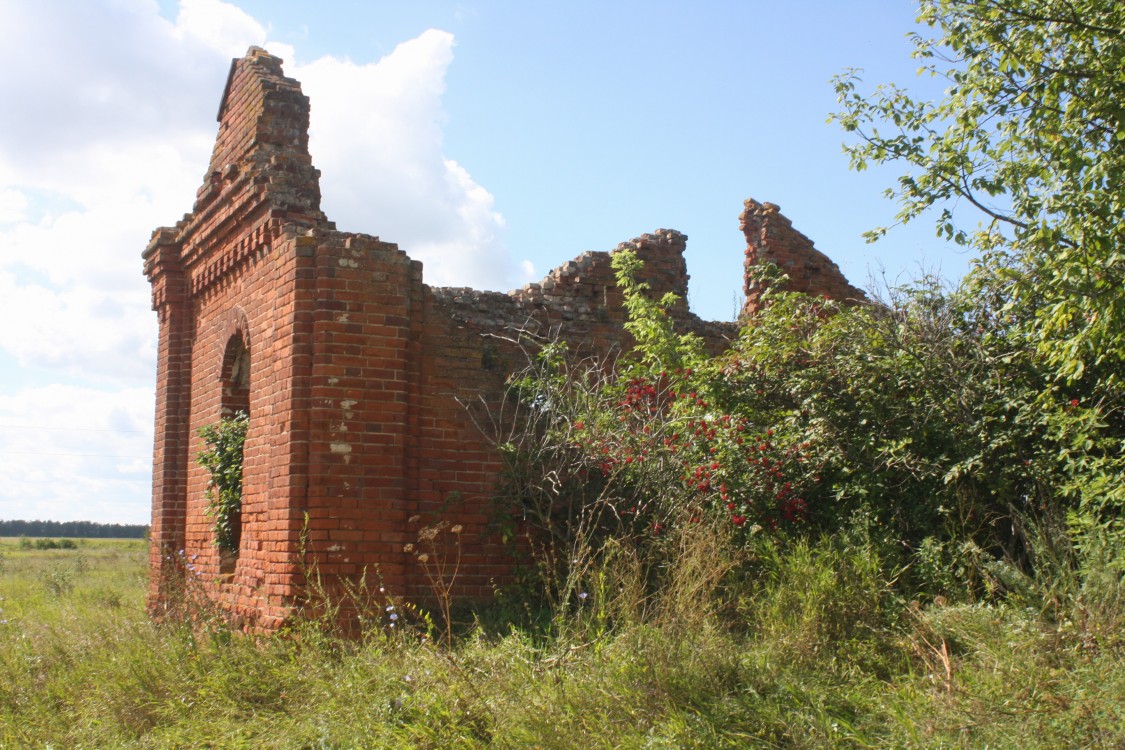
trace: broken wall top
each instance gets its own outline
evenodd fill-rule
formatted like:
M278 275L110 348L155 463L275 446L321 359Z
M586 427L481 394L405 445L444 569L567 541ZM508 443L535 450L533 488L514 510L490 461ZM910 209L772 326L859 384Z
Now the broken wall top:
M755 267L763 263L772 263L788 276L786 290L845 301L861 301L866 299L864 292L850 284L837 265L827 256L815 248L813 241L792 226L792 222L781 213L778 205L747 199L739 222L746 240L744 288L745 299L744 316L751 316L760 309L762 293L766 290L756 279Z
M284 76L281 59L253 46L244 57L232 61L218 112L219 128L209 166L193 208L175 227L158 228L144 254L146 273L156 286L157 278L188 270L193 294L214 283L252 248L285 230L320 234L336 230L321 210L320 176L308 151L310 103L296 80ZM610 301L606 290L615 284L606 253L586 253L554 270L544 279L505 296L462 289L432 290L456 319L489 318L515 323L525 321L529 312L546 311L555 322L588 320L596 323ZM746 241L745 315L757 311L762 290L753 279L752 266L772 261L790 276L789 289L842 299L864 299L863 292L852 286L833 263L786 219L775 204L747 200L741 219ZM657 295L672 291L682 299L672 313L696 328L705 323L687 311L686 236L673 230L659 230L618 246L635 248L645 264L640 276Z

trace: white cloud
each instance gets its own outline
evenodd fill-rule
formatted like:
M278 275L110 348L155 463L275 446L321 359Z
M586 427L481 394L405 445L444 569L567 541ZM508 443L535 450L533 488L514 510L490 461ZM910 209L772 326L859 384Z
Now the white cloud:
M147 291L140 288L124 294L84 285L74 285L58 290L43 285L17 284L11 274L0 272L0 319L6 322L0 329L0 348L14 356L21 365L59 368L71 376L108 382L144 382L152 378L155 355L156 322L149 310Z
M21 191L13 189L0 190L0 224L20 222L26 220L27 216L28 201L26 196Z
M0 119L0 220L0 279L0 347L24 365L61 369L65 373L129 384L150 382L153 373L155 321L149 307L149 290L141 272L140 254L155 226L174 222L189 207L206 164L215 129L216 81L221 81L229 61L200 42L191 29L179 30L157 14L155 4L139 0L121 0L108 4L49 1L4 3L0 13L0 66L22 75L0 77L0 95L20 117Z
M0 451L8 458L0 464L0 519L45 519L140 523L148 521L150 502L153 389L147 387L108 391L73 386L49 385L0 396Z
M0 467L0 516L140 521L147 517L156 327L139 258L154 227L173 224L190 208L207 166L216 131L215 115L231 58L258 44L286 60L286 73L302 81L312 101L312 153L323 174L324 210L344 230L377 234L425 263L429 283L501 288L522 277L502 247L503 218L495 211L492 195L442 150L444 76L453 59L453 35L431 29L375 63L361 64L327 58L300 66L294 48L268 42L268 29L237 6L217 0L181 0L175 23L160 17L153 0L74 3L67 0L0 0L0 68L17 74L0 77L0 99L15 116L0 118L0 362L32 368L40 388L22 391L0 366L0 426L0 447L21 457ZM143 424L140 433L120 433L120 423Z
M176 23L175 36L180 39L194 40L202 43L219 54L230 57L239 57L245 53L248 44L263 44L266 38L266 29L247 13L233 5L217 0L181 0Z
M374 234L397 244L412 257L424 263L427 284L508 288L518 275L502 243L503 217L494 210L492 194L471 179L469 173L443 153L442 131L446 117L441 104L446 71L453 59L453 35L432 29L398 47L380 61L363 65L330 57L290 69L311 99L310 152L322 174L323 210L341 229Z

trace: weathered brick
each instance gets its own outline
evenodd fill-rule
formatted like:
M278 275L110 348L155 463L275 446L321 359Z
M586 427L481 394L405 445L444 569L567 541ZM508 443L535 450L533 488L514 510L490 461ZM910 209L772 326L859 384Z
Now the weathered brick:
M165 581L190 559L211 596L243 627L265 630L280 628L301 606L305 571L314 566L326 590L340 590L341 578L375 574L395 596L428 597L427 577L402 546L417 539L413 515L438 510L455 497L445 519L461 525L462 563L457 596L483 597L508 576L510 556L488 529L488 502L501 464L461 403L499 403L507 374L523 364L521 351L499 338L521 329L556 330L582 353L604 352L630 343L608 252L588 252L552 271L544 280L507 294L425 286L420 263L378 238L338 231L320 210L319 175L307 153L309 104L296 81L284 77L279 59L255 47L233 63L220 105L218 137L194 207L174 228L157 228L143 256L160 328L156 392L150 606L160 611ZM225 567L212 543L211 520L204 513L208 477L197 461L200 427L216 422L237 396L251 414L244 459L241 547L233 566ZM859 295L772 205L749 202L742 222L749 246L746 258L781 261L804 290L845 298ZM663 228L618 247L634 249L645 263L641 276L658 296L670 291L686 299L688 276L683 256L687 237ZM717 353L737 334L737 324L700 321L681 300L671 312L680 329L700 334ZM243 393L234 379L239 340L249 355L249 381ZM747 288L747 309L752 312L757 290Z

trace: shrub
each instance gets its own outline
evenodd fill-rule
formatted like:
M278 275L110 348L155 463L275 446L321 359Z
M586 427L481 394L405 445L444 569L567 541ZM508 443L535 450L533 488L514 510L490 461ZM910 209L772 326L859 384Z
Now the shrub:
M218 424L205 426L200 429L200 435L208 447L197 456L197 461L209 471L210 479L206 494L208 502L206 513L213 517L214 544L222 551L238 552L238 526L241 512L242 492L243 449L250 417L244 412L240 412L232 417L222 418Z
M546 558L564 602L607 538L644 548L643 558L655 571L667 551L660 541L674 524L708 523L738 547L760 534L786 536L835 532L861 516L882 530L888 576L905 567L903 582L922 594L974 598L995 593L1004 584L986 571L989 561L1002 559L1029 572L1033 562L1016 516L1045 508L1076 512L1091 504L1086 490L1076 489L1075 466L1094 466L1107 449L1088 438L1096 411L1085 408L1082 393L1060 387L1029 345L996 329L996 312L968 290L948 289L931 279L887 292L883 301L851 306L784 290L784 281L771 266L766 303L725 356L709 357L696 337L676 335L666 311L675 299L652 300L635 276L639 263L630 252L613 256L636 348L613 361L571 361L565 342L546 342L513 384L513 398L523 406L523 425L497 441L506 465L503 499L517 517L528 520L551 545Z

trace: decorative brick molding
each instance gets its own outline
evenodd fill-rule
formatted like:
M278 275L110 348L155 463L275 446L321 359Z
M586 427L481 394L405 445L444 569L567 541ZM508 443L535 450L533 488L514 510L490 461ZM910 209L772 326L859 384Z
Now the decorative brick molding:
M150 607L155 613L167 605L165 584L188 562L206 592L246 628L269 630L282 626L303 603L310 570L328 591L365 573L399 596L424 598L429 590L423 573L403 546L414 539L410 516L440 513L463 528L458 596L485 597L510 574L512 555L489 530L489 501L501 464L462 403L497 404L503 397L506 377L522 365L522 353L506 340L515 329L557 334L583 351L606 353L630 344L608 252L586 253L554 270L543 280L507 294L425 286L420 263L380 238L338 231L320 210L319 174L307 153L309 104L297 82L284 76L279 58L253 47L244 58L233 61L219 112L219 130L210 165L192 211L174 226L156 229L142 256L160 326L154 459ZM206 471L194 460L201 448L198 428L216 422L233 398L246 399L250 422L245 445L240 550L233 564L220 559L205 512ZM752 255L788 262L792 278L808 272L813 292L849 296L857 292L824 270L832 266L768 204L748 203L743 219ZM685 235L662 229L624 244L645 260L643 278L658 295L671 291L686 299ZM738 324L702 321L681 302L671 312L681 330L698 332L717 353L737 334ZM249 365L248 389L229 353L240 341L238 368Z

